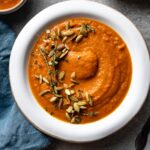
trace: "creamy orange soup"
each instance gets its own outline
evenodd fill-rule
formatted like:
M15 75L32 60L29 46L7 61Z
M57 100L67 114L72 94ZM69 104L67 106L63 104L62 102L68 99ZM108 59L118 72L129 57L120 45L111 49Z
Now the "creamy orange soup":
M110 114L120 105L128 91L130 85L132 73L132 67L130 55L127 46L118 34L113 29L98 21L85 18L72 18L49 27L39 36L32 50L29 60L28 74L29 78L29 82L34 96L41 106L51 115L61 120L73 123L89 123L100 119Z
M11 8L15 6L22 1L20 0L0 0L0 10L7 9Z

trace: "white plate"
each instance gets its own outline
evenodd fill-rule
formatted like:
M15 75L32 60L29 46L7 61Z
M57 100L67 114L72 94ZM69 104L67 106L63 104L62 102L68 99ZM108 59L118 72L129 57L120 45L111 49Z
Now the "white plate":
M9 69L10 81L13 95L19 107L22 112L31 123L40 130L48 135L61 139L69 141L78 142L85 142L97 140L107 136L113 133L118 130L130 121L137 113L143 104L145 99L148 92L149 85L150 81L150 62L147 48L145 43L141 35L135 26L124 16L120 13L113 9L104 5L89 1L79 0L81 1L68 1L56 4L47 8L42 11L29 21L20 33L16 40L12 50ZM127 45L129 49L132 61L133 69L132 79L131 84L129 91L121 105L112 113L103 119L89 124L77 125L66 123L50 116L37 102L33 96L29 86L28 79L27 71L28 57L32 46L35 39L37 38L37 34L43 31L44 28L48 25L67 18L70 17L81 17L79 16L86 17L96 19L112 27L123 39Z

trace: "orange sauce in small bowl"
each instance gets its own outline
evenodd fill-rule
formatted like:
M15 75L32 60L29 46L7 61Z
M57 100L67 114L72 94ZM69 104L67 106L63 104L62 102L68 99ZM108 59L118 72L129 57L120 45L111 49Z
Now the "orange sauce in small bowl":
M18 5L16 4L18 4L23 0L0 0L0 10L4 10L13 8L14 7Z

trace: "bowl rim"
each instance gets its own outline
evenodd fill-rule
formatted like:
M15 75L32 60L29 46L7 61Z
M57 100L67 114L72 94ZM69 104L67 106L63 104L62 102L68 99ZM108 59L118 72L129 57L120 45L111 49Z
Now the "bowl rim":
M97 140L105 137L115 132L121 128L131 120L135 116L142 106L148 93L150 80L149 75L150 77L150 63L148 51L144 40L142 36L133 23L123 15L117 11L109 7L99 3L88 1L83 0L79 1L66 1L55 4L45 9L39 13L32 19L30 20L20 33L16 40L11 53L9 68L9 75L12 93L17 104L21 111L24 115L30 122L32 124L41 131L46 134L59 139L72 142L88 142ZM97 15L103 17L100 19L105 19L110 13L114 13L112 17L116 17L128 25L128 28L131 28L134 32L135 37L141 42L136 43L136 46L140 46L143 51L138 52L145 58L141 57L140 59L144 60L145 68L141 70L140 78L146 72L148 74L144 75L146 82L142 83L139 81L145 89L140 95L140 98L135 109L133 111L133 103L129 108L130 114L128 111L128 115L124 112L122 113L122 117L118 117L119 120L114 120L118 123L117 127L115 123L111 126L109 122L109 116L115 116L120 107L112 113L103 119L92 123L80 125L74 125L66 123L55 118L50 118L46 112L41 112L44 110L39 110L39 113L45 113L44 120L48 118L55 124L59 124L65 131L61 131L56 127L51 127L50 131L47 126L39 121L36 115L34 115L34 119L28 114L36 113L30 109L33 107L27 108L22 108L25 103L21 100L22 98L19 93L20 89L17 85L18 83L17 78L14 74L14 70L18 71L21 66L18 66L19 68L15 68L17 64L17 60L18 56L14 56L20 46L21 39L24 34L30 29L34 27L35 22L37 22L41 17L45 16L45 20L47 18L46 13L51 12L55 16L60 18L60 16L69 14L70 12L75 13L81 12L78 14L79 16L82 11L83 13L82 15L91 9L92 7L96 10L90 10L90 13L87 15L92 15L89 17L93 17L93 15ZM37 31L39 32L49 22L47 21L38 27ZM104 126L103 125L104 131L102 131L98 125L101 125L107 122L109 124ZM108 11L108 12L102 15L97 13L97 9L100 9L99 12ZM16 54L24 58L23 54L23 50ZM33 37L30 37L27 41L27 43L31 43ZM89 133L85 133L89 130L87 129L91 129L94 127L93 131ZM66 9L64 7L71 5L71 9L64 10ZM74 129L73 133L76 135L74 135L67 133ZM79 131L83 134L80 135L74 131ZM36 101L35 106L39 108L39 103L38 105ZM53 16L51 22L55 20ZM54 10L59 10L56 15L56 11ZM122 36L126 37L127 35L120 36L124 39ZM117 30L121 30L123 33L122 28ZM136 60L135 61L139 66L140 66ZM31 92L30 90L25 92ZM34 32L33 34L35 39ZM133 59L132 57L131 55L131 59ZM129 44L125 42L128 45ZM126 30L128 29L123 29Z
M25 3L27 0L22 0L14 6L6 9L2 9L2 11L0 8L0 14L8 14L16 11L22 7Z

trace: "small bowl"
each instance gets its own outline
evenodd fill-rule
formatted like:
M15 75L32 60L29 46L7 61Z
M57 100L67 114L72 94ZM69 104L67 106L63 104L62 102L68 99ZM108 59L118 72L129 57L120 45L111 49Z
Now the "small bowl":
M22 7L25 3L27 0L21 0L20 2L13 7L6 9L0 10L0 14L8 14L16 11Z
M134 25L125 16L113 9L109 7L95 2L81 0L79 1L67 1L56 4L47 8L42 11L29 21L25 27L21 31L15 42L11 53L9 71L10 80L12 92L18 106L22 112L31 123L32 124L41 131L50 136L58 138L64 140L74 142L87 142L97 140L105 137L113 133L121 128L129 122L137 113L140 109L144 102L149 89L150 77L150 63L148 51L145 42L140 33ZM98 121L86 124L81 124L77 125L64 122L53 117L48 114L38 103L34 97L31 91L28 79L28 61L32 46L35 41L40 33L50 24L56 23L59 21L70 18L71 17L86 17L98 20L106 24L114 29L123 39L127 45L131 56L133 71L131 84L128 92L122 103L120 105L116 110L106 117Z

